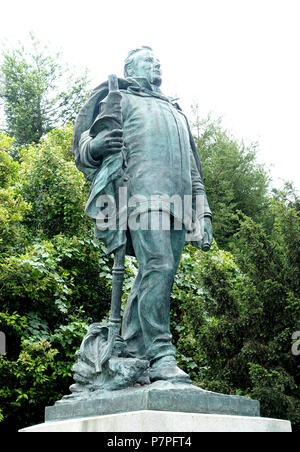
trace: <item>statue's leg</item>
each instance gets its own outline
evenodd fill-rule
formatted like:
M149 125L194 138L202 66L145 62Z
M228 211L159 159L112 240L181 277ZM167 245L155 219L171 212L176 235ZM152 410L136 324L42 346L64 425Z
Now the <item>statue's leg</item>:
M152 362L164 356L170 356L175 357L175 349L171 341L172 337L170 331L170 296L173 283L174 277L185 241L185 231L163 230L140 230L131 231L132 242L139 265L139 274L130 302L127 306L123 331L125 341L129 339L128 344L130 349L130 336L129 331L141 332L146 352L146 357ZM133 328L129 325L132 320ZM139 322L140 329L137 327Z
M134 356L140 358L145 358L145 347L139 318L138 309L138 296L142 274L140 267L138 273L138 274L135 280L131 291L126 304L125 311L123 316L122 329L122 336L126 342L128 351Z
M171 243L174 261L174 277L176 273L180 262L180 261L185 242L186 231L177 230L171 229Z
M149 376L151 381L162 380L166 380L171 381L175 383L186 383L190 384L191 382L189 375L182 371L177 365L176 361L175 356L171 355L167 355L165 356L159 357L152 362ZM174 263L174 277L177 270L182 252L185 242L185 231L179 231L171 229L171 244L173 253Z

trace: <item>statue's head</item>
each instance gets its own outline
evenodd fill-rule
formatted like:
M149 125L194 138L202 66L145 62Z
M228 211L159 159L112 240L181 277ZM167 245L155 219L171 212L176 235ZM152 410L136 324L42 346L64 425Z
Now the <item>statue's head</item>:
M160 86L162 81L161 76L160 62L155 56L151 48L146 46L142 46L129 52L128 56L125 61L124 74L125 77L145 77L152 85Z

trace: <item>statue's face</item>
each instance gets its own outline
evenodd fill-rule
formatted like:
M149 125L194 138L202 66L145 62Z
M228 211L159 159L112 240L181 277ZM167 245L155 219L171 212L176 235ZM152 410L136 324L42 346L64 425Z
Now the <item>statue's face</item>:
M160 86L162 81L161 76L160 62L155 56L151 50L144 49L146 50L139 51L135 56L133 66L134 74L132 76L143 77L147 78L150 83L157 86Z

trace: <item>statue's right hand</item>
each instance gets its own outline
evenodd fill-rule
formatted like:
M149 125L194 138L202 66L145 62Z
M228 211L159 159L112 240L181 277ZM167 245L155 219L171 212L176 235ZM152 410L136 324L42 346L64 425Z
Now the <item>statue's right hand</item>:
M123 129L115 129L110 131L103 135L99 133L96 137L91 140L90 145L90 149L92 156L96 160L106 156L106 155L121 152L124 144L123 137Z

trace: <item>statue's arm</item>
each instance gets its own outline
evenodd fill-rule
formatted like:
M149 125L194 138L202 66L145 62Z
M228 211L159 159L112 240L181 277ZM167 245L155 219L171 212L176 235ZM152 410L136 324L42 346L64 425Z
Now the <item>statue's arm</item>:
M191 172L192 184L193 204L196 209L196 203L197 195L201 200L200 204L202 212L198 212L200 218L200 222L204 216L204 232L207 236L206 246L204 247L202 243L197 245L205 251L208 251L213 241L212 220L212 214L208 202L204 185L202 178L198 170L192 150L190 152L190 158Z
M89 149L91 158L95 161L102 161L102 159L108 155L114 154L120 152L123 147L123 129L114 129L109 131L104 132L100 132L90 141L89 145Z
M192 190L193 200L195 200L197 195L203 197L203 206L201 214L203 216L207 219L207 221L211 223L211 219L212 215L208 202L203 180L201 163L198 154L197 150L191 130L189 124L188 120L182 112L180 108L179 109L185 118L185 119L190 141L190 166L192 182ZM196 156L197 158L197 164L196 161Z
M203 197L203 210L202 215L204 215L204 217L208 217L211 218L212 214L209 206L205 189L203 181L201 176L197 168L194 156L192 150L190 150L190 165L191 169L192 187L193 199L194 197L195 200L197 195Z
M92 143L93 139L90 135L88 130L84 132L83 132L80 139L79 144L80 159L80 163L85 167L90 168L99 168L99 166L102 163L100 158L95 158L94 152L92 150Z
M84 173L86 172L90 173L91 168L92 169L98 170L102 163L103 159L108 155L120 152L123 146L123 131L119 129L108 130L104 128L94 138L90 135L90 128L82 133L79 143L79 160L80 168ZM99 114L101 114L101 109L105 102L105 100L99 104Z

